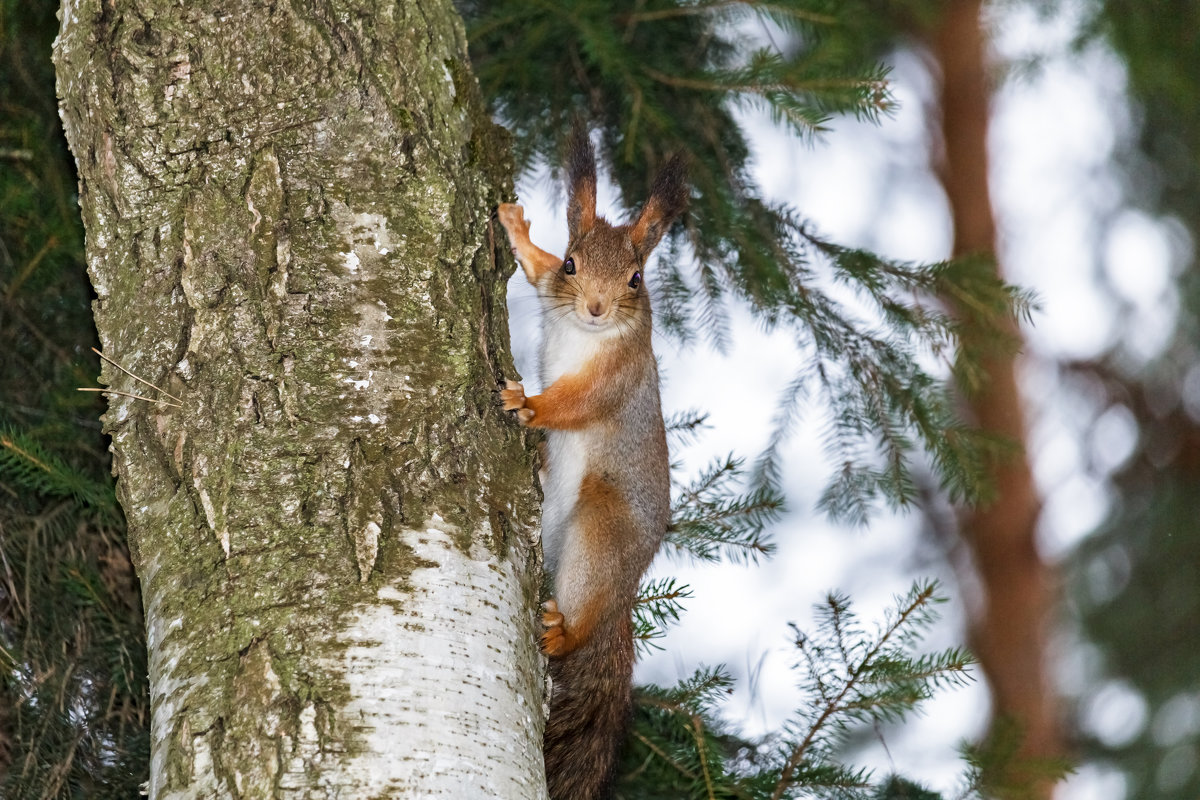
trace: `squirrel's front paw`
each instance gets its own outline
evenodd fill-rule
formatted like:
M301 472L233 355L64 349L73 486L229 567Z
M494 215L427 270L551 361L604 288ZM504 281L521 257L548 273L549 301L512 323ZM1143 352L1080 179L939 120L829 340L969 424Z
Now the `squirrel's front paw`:
M564 626L564 615L558 611L556 601L550 598L543 605L542 625L546 628L541 637L541 649L544 654L551 657L564 655L573 649L572 637L569 636Z
M503 409L507 411L512 410L517 411L517 416L520 422L527 424L534 417L534 410L526 407L526 397L522 384L516 381L506 380L506 388L500 390L500 397L503 404Z
M522 206L516 204L504 203L499 205L497 213L499 219L508 232L515 234L521 234L528 235L530 223L524 219Z
M505 380L505 388L500 390L500 396L504 410L518 410L525 407L526 398L522 384L518 382L510 380Z

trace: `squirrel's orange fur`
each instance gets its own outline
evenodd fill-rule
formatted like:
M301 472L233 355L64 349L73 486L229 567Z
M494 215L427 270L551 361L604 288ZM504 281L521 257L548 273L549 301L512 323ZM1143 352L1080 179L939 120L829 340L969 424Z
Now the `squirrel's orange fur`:
M536 287L543 304L542 394L527 397L521 384L509 380L500 395L506 410L514 410L522 424L547 429L542 530L546 561L553 578L553 598L544 605L542 649L550 659L552 694L544 746L550 800L593 800L609 796L619 749L626 733L631 705L631 679L634 654L631 617L640 579L658 548L669 522L668 458L651 337L650 301L642 276L647 257L683 208L687 193L681 161L674 159L663 168L637 220L617 227L596 216L596 176L593 150L584 133L577 132L570 147L568 167L568 249L563 259L534 246L520 206L501 204L498 214L528 280Z

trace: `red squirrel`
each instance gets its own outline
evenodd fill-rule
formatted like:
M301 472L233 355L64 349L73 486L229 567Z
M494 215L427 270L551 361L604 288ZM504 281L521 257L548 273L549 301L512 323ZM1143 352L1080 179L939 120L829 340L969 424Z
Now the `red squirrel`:
M542 531L545 562L552 577L553 597L544 604L542 650L549 658L552 692L543 748L550 800L597 800L611 795L618 753L630 723L633 656L632 612L641 579L668 528L670 509L669 460L660 403L658 374L651 342L651 306L642 274L649 254L684 208L688 194L682 159L674 158L663 167L640 214L634 222L616 227L597 215L595 154L585 132L577 130L571 140L567 162L569 243L563 259L534 246L520 205L502 204L497 212L528 280L535 287L543 308L542 394L527 397L521 384L509 380L501 394L504 409L516 411L521 424L546 429Z

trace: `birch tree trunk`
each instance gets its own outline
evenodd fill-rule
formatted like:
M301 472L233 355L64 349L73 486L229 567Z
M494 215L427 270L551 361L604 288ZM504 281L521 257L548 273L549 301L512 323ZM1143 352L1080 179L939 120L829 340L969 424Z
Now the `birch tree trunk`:
M164 390L163 396L107 364L102 378L112 389L168 402L113 396L105 419L146 610L153 695L151 797L544 797L541 769L542 690L533 611L537 587L533 466L521 433L494 405L496 380L515 373L508 353L504 282L512 261L497 265L489 212L511 187L505 144L482 110L459 21L448 0L64 0L55 54L65 130L77 162L97 325L106 355Z

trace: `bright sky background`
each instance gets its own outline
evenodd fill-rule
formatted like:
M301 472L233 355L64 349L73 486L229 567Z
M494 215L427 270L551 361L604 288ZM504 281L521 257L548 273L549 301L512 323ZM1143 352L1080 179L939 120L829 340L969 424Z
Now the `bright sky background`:
M1000 256L1009 280L1036 289L1043 304L1031 330L1023 375L1026 396L1044 399L1032 405L1034 470L1045 499L1039 542L1044 556L1054 562L1070 552L1106 512L1104 486L1083 469L1098 453L1112 470L1130 453L1136 433L1128 418L1095 419L1058 388L1050 359L1094 355L1116 335L1116 314L1135 314L1139 323L1128 346L1139 356L1152 354L1170 330L1169 275L1180 259L1166 230L1153 219L1119 209L1119 187L1106 165L1115 144L1132 129L1123 104L1124 70L1117 59L1101 49L1068 52L1080 5L1069 1L1053 19L1042 19L1016 3L1006 3L993 19L999 63L1038 59L1041 68L1007 80L995 98L991 137L992 191L1001 231ZM811 411L806 425L786 449L784 475L790 511L773 532L779 551L772 561L756 566L699 566L660 558L651 572L690 584L695 596L659 651L638 664L638 681L670 684L702 665L725 664L738 682L723 710L752 737L775 730L802 699L796 688L787 622L811 627L811 609L831 588L848 593L862 620L874 620L918 577L940 577L951 600L928 645L940 648L960 643L971 587L957 586L918 530L919 519L878 515L867 530L844 530L818 515L813 507L830 471L816 437L821 410ZM930 147L923 108L933 89L922 63L909 54L894 63L894 92L901 109L880 127L839 120L821 143L807 148L761 120L747 120L754 134L757 178L769 197L788 201L836 242L869 247L892 258L933 262L948 256L951 236L945 198L928 168ZM664 411L699 409L709 412L710 429L681 455L691 473L730 451L752 459L763 450L778 396L800 361L787 335L766 335L744 309L733 309L731 350L721 355L701 346L686 350L660 337L655 346L663 368ZM895 770L952 796L958 774L955 745L983 732L988 712L987 689L980 684L940 694L920 716L861 757L882 773ZM565 249L565 211L541 175L517 186L536 243L553 253ZM514 352L528 388L536 387L538 303L519 270L509 287ZM1123 738L1146 722L1138 698L1116 685L1089 706L1085 724L1097 734ZM1056 795L1057 800L1120 800L1125 790L1120 773L1087 764ZM1070 635L1064 635L1061 683L1066 691L1079 693L1089 660L1066 656ZM1126 301L1118 308L1096 281L1106 281ZM598 208L611 210L613 194L602 185Z

